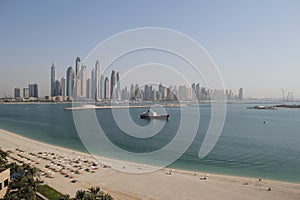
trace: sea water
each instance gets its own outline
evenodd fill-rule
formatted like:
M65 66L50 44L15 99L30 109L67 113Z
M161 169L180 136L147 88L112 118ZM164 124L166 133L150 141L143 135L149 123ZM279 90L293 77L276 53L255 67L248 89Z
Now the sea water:
M233 175L265 178L293 182L300 182L300 110L294 109L260 110L246 109L254 104L243 104L228 104L227 109L225 123L220 137L213 149L206 157L199 159L198 154L211 119L211 108L210 104L203 104L199 105L200 111L200 118L199 127L195 137L188 148L178 160L171 164L171 167L176 168L194 171L203 171L209 173L216 173ZM87 152L87 150L81 141L75 126L72 111L64 111L63 108L72 106L69 104L0 104L0 128L35 140L76 150ZM136 138L125 133L118 126L113 117L111 109L100 109L95 111L100 125L108 138L112 143L125 151L139 153L143 153L152 152L160 149L171 142L178 130L181 119L181 107L166 107L166 112L171 116L168 122L158 121L150 126L160 126L163 122L163 128L156 134L148 138ZM139 114L145 110L145 108L130 108L130 118L139 126L149 126L150 121L139 119ZM140 162L130 157L120 156L117 151L110 150L98 152L99 155L121 160L126 160L136 162ZM123 117L127 119L127 115L120 112L119 121ZM182 109L199 109L194 106ZM189 115L192 123L195 117ZM185 134L193 134L188 129ZM154 159L152 165L156 165L155 161Z

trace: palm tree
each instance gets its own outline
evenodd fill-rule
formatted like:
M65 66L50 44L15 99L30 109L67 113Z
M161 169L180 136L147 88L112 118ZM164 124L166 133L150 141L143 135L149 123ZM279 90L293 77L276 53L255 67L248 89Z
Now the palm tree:
M103 193L100 188L101 187L92 187L88 189L89 195L91 198L96 200L97 199L101 199L103 194Z
M21 189L24 185L23 181L24 182L23 180L22 182L22 177L20 176L16 176L10 183L8 187L8 191L7 193L11 192L9 191L15 191L12 193L16 193L19 197L20 192L21 194Z
M76 193L75 198L77 200L84 200L84 199L86 195L86 191L82 190L78 190Z
M74 199L77 200L114 200L114 198L108 193L106 193L106 194L101 191L100 187L92 187L87 190L89 191L79 190L77 191Z
M8 153L4 151L3 152L0 148L0 167L4 167L2 166L7 163L7 159Z
M34 177L39 176L39 172L38 169L27 164L23 164L23 171L30 176Z
M18 199L17 195L14 193L6 193L6 194L3 199L4 200L13 200Z
M35 177L38 176L38 171L37 169L25 164L21 166L18 165L14 163L11 163L8 165L11 169L11 173L16 175L17 176L13 179L12 179L9 185L7 193L7 198L11 197L9 196L13 196L16 198L14 199L35 200L36 198L36 192L38 187L41 182Z
M25 184L21 189L19 194L18 199L33 200L37 199L36 198L36 193L35 193L30 185L25 183Z
M41 181L37 180L39 179L34 180L33 178L34 177L30 178L27 180L28 184L28 187L30 187L33 193L33 196L34 200L36 199L36 193L40 184L41 184Z
M4 159L6 159L7 155L8 155L8 153L2 150L1 149L0 147L0 157Z
M103 195L101 199L102 200L114 200L114 198L109 194L107 193Z

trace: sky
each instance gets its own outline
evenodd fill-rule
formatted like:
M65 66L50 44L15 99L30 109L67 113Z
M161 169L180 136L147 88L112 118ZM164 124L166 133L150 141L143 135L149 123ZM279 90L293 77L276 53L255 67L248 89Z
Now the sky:
M244 88L245 96L258 97L281 97L281 88L287 92L293 92L296 97L300 98L300 55L300 0L245 0L183 1L160 0L147 1L143 0L111 1L48 0L44 1L0 0L0 96L12 95L15 87L24 88L30 83L39 83L39 96L49 95L50 87L50 69L52 61L56 63L58 77L66 76L65 71L68 66L74 67L76 57L85 58L93 48L106 39L115 34L130 29L145 27L159 27L171 29L181 32L192 38L204 47L218 67L226 88L233 89L236 93L240 87Z

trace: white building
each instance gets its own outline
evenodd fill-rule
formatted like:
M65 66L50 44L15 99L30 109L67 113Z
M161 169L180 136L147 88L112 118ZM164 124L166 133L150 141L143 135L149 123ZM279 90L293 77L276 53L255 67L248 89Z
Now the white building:
M81 68L81 94L80 92L82 98L86 97L86 88L87 90L86 86L86 82L87 84L86 79L86 67L84 64Z
M9 168L7 169L0 169L0 199L2 199L5 195L7 191L9 182L10 182L10 170Z

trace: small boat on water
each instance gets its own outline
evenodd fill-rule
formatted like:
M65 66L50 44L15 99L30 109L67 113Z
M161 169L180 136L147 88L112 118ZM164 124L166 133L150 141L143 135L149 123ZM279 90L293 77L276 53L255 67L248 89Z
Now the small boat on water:
M68 107L63 109L67 111L70 110L82 110L97 109L98 107L99 106L92 105L86 104L88 105L84 105L77 107Z
M147 112L143 112L140 116L141 119L155 119L168 120L169 116L170 115L159 115L155 112L149 109Z

